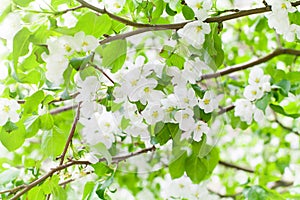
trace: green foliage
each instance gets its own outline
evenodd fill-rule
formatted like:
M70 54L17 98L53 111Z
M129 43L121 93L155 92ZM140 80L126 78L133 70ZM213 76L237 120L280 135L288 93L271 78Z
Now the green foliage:
M204 55L203 57L205 62L215 71L223 64L224 58L224 52L222 46L222 41L219 35L219 25L215 23L213 24L211 24L211 33L206 35L205 36L205 41L203 45L203 50Z
M99 37L107 33L110 29L112 24L111 20L107 15L103 15L99 16L94 13L90 12L87 13L80 17L74 29L74 32L82 31L87 35L92 35L96 37Z
M25 140L25 128L23 124L21 123L17 123L16 126L17 128L12 129L14 130L9 130L9 132L7 132L3 126L1 129L0 136L0 140L3 145L7 150L12 151L13 151L21 147Z
M194 19L195 15L194 12L189 6L185 5L182 7L182 13L184 17L186 20L190 20Z
M19 57L22 56L26 55L29 51L29 39L31 35L31 32L25 27L24 27L14 36L13 45L13 58L14 68L17 73L17 69L18 61Z
M30 3L35 0L13 0L13 2L19 6L26 7L30 4L28 3Z
M102 54L103 59L103 63L102 63L104 67L110 68L113 73L117 72L123 65L125 61L127 52L127 42L124 40L116 40L107 45L102 48L99 49L100 53L101 56Z

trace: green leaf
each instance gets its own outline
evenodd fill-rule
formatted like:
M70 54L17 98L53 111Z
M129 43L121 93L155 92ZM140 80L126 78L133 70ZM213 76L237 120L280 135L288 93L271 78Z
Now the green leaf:
M95 186L95 182L93 182L89 181L91 182L86 182L85 186L84 187L83 195L82 196L82 200L88 200L90 197L93 190Z
M18 61L19 57L22 56L26 55L29 51L29 39L31 35L31 32L25 27L18 32L16 34L13 39L13 61L15 70L17 73L17 69Z
M219 153L220 153L217 147L213 147L209 153L205 158L205 160L207 160L208 165L207 165L209 173L211 174L216 166L218 165L219 161Z
M113 73L117 72L122 67L124 63L126 58L127 48L127 44L126 40L115 40L117 41L113 41L109 44L104 47L102 51L103 61L103 66L106 67L110 68Z
M41 73L36 69L32 69L32 70L25 72L18 72L17 75L17 81L21 83L38 84L41 80Z
M38 186L36 187L35 187L28 192L28 194L27 199L34 200L38 200L45 199L45 195L43 190L42 187Z
M170 16L174 16L178 13L177 12L171 9L169 5L169 3L166 4L166 9L165 9L167 14Z
M293 118L297 118L300 117L300 114L299 113L295 113L291 114L287 113L286 112L281 106L273 104L270 104L270 106L275 112L283 115L286 116Z
M4 128L1 129L0 135L0 139L1 143L5 146L8 151L12 151L17 149L20 147L21 147L25 140L25 129L24 125L19 122L19 123L15 124L18 126L18 129L16 129L10 132L6 132Z
M44 92L41 90L40 90L36 92L29 97L26 98L25 101L26 99L24 106L24 113L28 114L31 113L37 113L38 109L38 105L43 101L44 97Z
M282 80L278 83L275 85L279 86L280 90L280 92L283 96L288 97L288 94L291 88L291 86L290 81L289 81L285 79Z
M90 54L89 56L81 57L76 57L71 59L69 63L73 68L77 71L81 69L81 70L85 68L89 61L90 62L92 57Z
M164 1L162 0L155 0L154 3L155 8L156 8L152 13L152 23L153 21L154 20L159 19L163 12L164 8Z
M40 121L40 128L43 130L48 130L52 129L54 125L54 121L52 115L49 113L47 113L39 117Z
M294 72L290 72L286 74L286 79L292 83L299 82L300 82L300 72L292 71Z
M66 135L63 134L56 129L52 129L49 131L44 131L42 137L41 147L42 151L45 156L46 157L50 157L55 158L61 154L65 145L66 139Z
M217 24L213 23L215 24L210 24L211 26L211 33L206 35L205 36L205 41L203 45L204 50L204 60L209 66L209 67L215 71L223 64L224 58L224 52L222 48L222 42L221 38L218 34L218 24Z
M206 166L199 157L198 157L194 155L188 157L185 162L185 166L186 172L188 176L192 181L192 182L196 183L200 183L205 178L208 171Z
M256 107L261 110L264 111L265 111L265 110L269 103L271 99L271 95L270 93L266 93L263 97L255 102Z
M173 179L181 177L184 173L185 169L185 161L187 157L187 155L186 151L182 151L174 158L173 158L169 164L169 171L172 178Z
M13 131L14 130L18 129L18 126L14 123L10 121L9 121L1 128L5 129L3 130L9 133Z
M190 20L194 19L195 15L194 11L188 6L186 5L185 4L182 8L182 13L184 17L186 20Z
M29 4L30 3L35 0L13 0L13 2L19 6L23 7L27 7Z
M112 171L112 169L107 166L107 165L102 162L99 162L95 164L90 165L94 168L95 171L93 172L99 176L97 177L102 177L108 173Z
M160 53L160 56L166 59L166 62L168 66L175 66L179 68L179 69L183 69L185 60L183 57L176 53L174 53L174 51L173 47L166 45L164 45L163 48Z
M247 199L252 200L264 200L268 199L268 192L263 188L259 186L253 186L251 187L246 187L243 192L244 195Z
M105 192L106 188L108 188L113 182L114 178L114 174L113 174L106 180L105 180L103 184L99 185L99 187L97 189L96 193L100 199L105 199Z
M76 32L82 31L87 35L92 35L98 38L99 37L106 33L108 33L111 27L112 23L110 18L107 14L99 16L92 12L89 12L80 17L75 27Z
M154 129L155 139L154 137L155 142L159 143L161 145L165 144L171 137L175 137L175 136L180 130L179 131L179 126L178 124L168 123L159 122L155 125Z
M26 130L26 138L29 138L34 136L38 131L40 127L39 115L34 115L29 117L24 121L24 125Z

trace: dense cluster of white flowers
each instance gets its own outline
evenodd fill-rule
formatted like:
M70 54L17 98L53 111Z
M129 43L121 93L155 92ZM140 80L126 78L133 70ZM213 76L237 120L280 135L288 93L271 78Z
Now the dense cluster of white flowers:
M183 28L178 30L178 34L182 39L196 48L201 48L203 43L204 43L205 38L205 34L209 34L211 30L209 24L204 22L203 21L208 18L208 11L211 9L212 5L212 1L206 0L186 0L187 5L193 10L197 19L196 21L189 23L186 24Z
M300 26L296 24L291 24L289 18L288 13L293 13L298 10L296 8L292 6L291 1L287 0L267 0L267 2L272 8L272 12L265 15L268 19L268 23L270 27L275 29L277 33L283 35L283 36L286 40L291 42L295 40L295 35L299 40L300 38Z
M245 100L244 98L236 100L234 104L235 105L235 109L234 115L240 117L241 120L247 122L247 124L251 124L253 117L256 122L261 122L262 118L263 120L264 115L263 111L259 109L255 106L254 101L259 99L262 98L265 92L269 92L271 89L270 82L270 76L268 75L264 75L263 69L259 68L255 68L251 70L248 81L249 85L245 87L244 94Z
M215 95L212 91L207 91L202 99L198 97L193 89L189 86L189 82L195 83L195 81L199 78L191 74L191 76L183 76L191 70L197 72L198 76L202 70L208 68L205 64L201 62L202 65L196 65L191 68L191 63L201 63L198 59L194 62L186 62L184 70L180 70L176 67L170 67L164 68L164 66L158 63L151 63L143 64L143 63L125 68L119 71L116 77L120 77L119 82L120 86L116 87L113 94L117 103L123 102L122 114L129 121L130 125L125 131L135 137L138 135L145 137L148 130L148 125L153 125L158 122L171 123L178 123L181 130L185 132L182 136L182 138L188 138L192 136L195 141L200 141L202 133L209 133L209 127L204 121L195 121L193 107L198 105L203 109L205 113L211 113L217 108L220 100L219 95L217 99ZM163 81L162 77L170 80L168 84L172 85L173 90L169 91L159 89L159 82ZM146 107L140 112L135 104L138 101ZM150 136L148 132L148 137Z
M98 45L98 41L95 37L88 35L87 37L83 32L79 32L74 35L74 37L65 35L58 38L54 37L47 40L47 46L49 50L49 54L43 53L42 56L43 59L46 63L46 70L47 68L46 75L47 79L56 84L60 84L63 83L63 73L66 69L68 67L69 61L68 57L72 55L72 54L76 52L80 53L80 52L85 54L89 52L94 50Z

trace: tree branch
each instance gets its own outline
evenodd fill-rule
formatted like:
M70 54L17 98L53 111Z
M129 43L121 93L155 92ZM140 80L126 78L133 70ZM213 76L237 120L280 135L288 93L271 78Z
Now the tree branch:
M107 11L108 10L98 8L88 3L83 0L77 0L82 6L92 10L101 14L106 14L112 18L113 19L127 25L139 28L152 27L160 27L166 29L179 29L183 27L185 25L190 22L195 21L195 20L180 23L172 24L146 24L133 22L124 18L122 18ZM246 10L232 10L237 12L230 14L222 16L214 17L207 18L204 22L210 23L215 22L220 23L233 19L251 15L263 13L271 11L271 6L267 6L263 7ZM291 4L295 7L300 5L300 1L298 1Z
M69 136L67 140L66 144L63 151L61 155L58 159L60 159L60 164L58 165L62 165L64 161L65 156L67 152L69 146L71 142L75 132L77 124L79 120L80 114L80 104L82 103L79 103L77 110L76 116L75 117L70 131Z
M92 164L88 161L84 161L72 160L70 162L60 165L55 168L51 169L49 172L25 186L25 188L15 195L11 200L16 200L22 196L22 195L31 190L35 186L40 184L48 178L50 177L57 172L58 172L72 166L77 165L88 165ZM131 157L132 157L149 152L155 151L156 150L155 146L152 146L152 147L144 149L141 150L134 153L129 154L124 156L113 157L112 159L113 163L117 163L125 160ZM99 158L99 162L104 162L105 160L105 158L101 158L100 160ZM21 189L23 188L18 188Z
M90 63L90 65L99 71L113 84L115 83L106 72L103 71L105 70L103 70L96 65L92 63Z
M60 102L69 100L75 98L76 98L76 96L80 93L78 92L75 93L68 96L71 97L66 99L66 98L59 97L61 98L55 99L53 100L48 103L49 104ZM18 104L22 104L26 103L26 100L17 100Z
M53 115L59 114L59 113L74 109L78 107L78 105L70 105L72 106L67 106L58 108L50 111L50 114Z
M290 127L285 126L282 122L279 121L277 116L275 112L274 111L275 121L279 126L288 131L294 133L299 136L300 136L300 132L295 131Z
M247 168L235 165L221 160L220 159L219 164L229 168L231 168L235 169L240 170L251 173L254 173L254 170Z
M215 73L202 75L200 82L201 81L206 79L210 79L219 77L230 74L231 73L246 69L257 65L268 61L277 56L284 54L300 56L300 50L288 49L282 48L284 49L277 49L275 50L271 53L259 59L245 64L241 64L231 67L226 68Z

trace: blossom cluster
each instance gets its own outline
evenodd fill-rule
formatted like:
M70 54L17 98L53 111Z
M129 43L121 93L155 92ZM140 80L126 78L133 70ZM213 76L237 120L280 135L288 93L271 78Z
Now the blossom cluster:
M277 33L283 35L283 36L287 41L291 42L295 40L295 35L299 40L300 38L300 26L296 24L291 24L288 13L293 13L298 10L296 8L292 6L291 2L288 0L267 0L267 4L271 5L272 10L271 13L265 15L268 19L268 23L270 27L275 29Z
M66 35L62 36L58 38L54 37L47 39L47 46L50 54L43 53L42 56L43 59L46 63L46 68L47 70L45 74L47 79L55 84L59 85L59 84L63 83L63 73L67 68L69 64L69 57L75 53L83 53L85 54L89 52L94 50L98 45L98 40L94 36L88 35L86 36L83 32L79 32L74 35L74 37Z
M193 70L199 75L203 69L208 68L205 64L196 59L193 63L197 63L200 65L195 65L193 69L189 66L192 64L186 61L183 71L175 67L165 67L159 63L148 63L138 62L133 66L119 71L116 77L122 77L118 80L120 85L116 87L113 94L115 98L116 103L123 103L122 115L128 120L130 125L126 128L125 132L135 137L138 135L145 139L149 139L148 126L154 125L159 122L179 124L179 128L183 131L182 139L191 137L196 141L200 141L203 133L209 134L210 130L206 122L199 120L195 120L193 110L194 106L199 106L206 113L211 113L217 108L220 100L212 91L207 91L201 99L195 93L194 89L190 86L190 82L194 83L198 77L187 76L183 76ZM140 111L135 103L139 102L145 107ZM169 86L169 91L165 86ZM168 83L164 82L169 79Z
M208 18L208 11L211 9L212 5L212 1L206 0L186 0L187 5L193 10L197 19L196 21L188 23L181 29L178 30L178 34L182 39L196 48L201 48L203 43L204 43L205 38L205 34L209 34L211 30L209 24L204 22L204 20Z
M247 122L247 124L251 124L253 117L255 121L259 122L263 119L264 115L263 111L259 109L254 105L254 101L259 99L262 98L265 92L269 92L271 89L270 82L270 76L268 75L264 75L263 69L259 68L255 68L250 71L248 82L250 84L245 88L244 93L244 98L239 99L235 101L234 106L235 104L235 110L234 115L240 117L241 120Z

